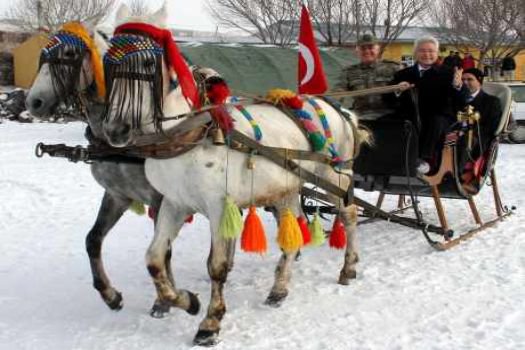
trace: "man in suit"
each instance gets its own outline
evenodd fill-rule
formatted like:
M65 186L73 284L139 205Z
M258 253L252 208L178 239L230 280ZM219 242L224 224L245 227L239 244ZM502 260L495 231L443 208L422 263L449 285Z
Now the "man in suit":
M462 70L458 68L452 68L446 65L437 65L439 46L438 40L430 36L417 39L414 46L415 64L397 72L391 84L400 84L402 93L396 95L398 104L397 113L399 117L413 121L417 125L420 120L419 141L420 159L416 168L420 174L428 173L432 166L435 170L438 160L438 152L443 144L444 136L449 127L455 122L456 118L455 114L466 90L462 88ZM406 91L411 87L415 87L414 92Z
M477 125L474 125L473 136L472 149L468 150L466 144L468 141L465 137L460 140L462 146L458 150L459 161L458 165L461 172L462 185L465 190L472 193L476 193L479 189L479 182L483 161L481 157L489 147L493 139L500 122L502 115L502 107L499 99L483 91L482 86L484 77L483 72L475 68L463 70L462 81L468 92L459 108L463 110L469 105L473 107L475 112L479 112L480 118Z
M479 112L480 116L479 127L480 127L478 144L481 148L474 149L473 158L477 157L487 150L499 125L502 114L502 109L500 101L497 97L491 95L483 91L482 86L484 77L483 72L476 68L471 68L463 71L462 82L469 91L460 107L462 110L469 105L473 106L475 111Z

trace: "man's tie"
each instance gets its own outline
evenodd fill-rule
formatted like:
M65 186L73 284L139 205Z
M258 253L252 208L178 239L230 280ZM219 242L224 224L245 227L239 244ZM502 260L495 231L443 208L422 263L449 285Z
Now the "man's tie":
M419 73L421 78L422 76L423 78L423 76L428 69L429 68L425 69L420 69Z
M466 103L470 103L474 100L474 96L470 95L466 98Z

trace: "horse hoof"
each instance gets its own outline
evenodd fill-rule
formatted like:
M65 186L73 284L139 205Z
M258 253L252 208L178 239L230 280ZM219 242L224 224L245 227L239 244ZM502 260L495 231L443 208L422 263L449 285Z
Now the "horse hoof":
M123 298L121 293L117 291L115 291L115 294L112 299L108 300L106 300L106 303L111 310L118 311L122 309L123 305Z
M355 270L353 270L347 273L345 273L341 272L338 283L342 285L348 285L350 284L350 280L355 279L357 278L357 274Z
M162 303L155 302L150 311L150 316L154 318L161 319L165 317L169 312L170 310L170 306L166 304Z
M270 294L265 301L265 304L271 307L276 308L280 307L284 300L287 296L287 292L283 293L270 293Z
M219 331L199 330L193 340L194 345L209 347L217 345L220 341L218 337Z
M187 291L189 298L190 302L190 306L189 307L186 311L191 315L196 315L199 313L200 309L200 302L197 295L191 292Z

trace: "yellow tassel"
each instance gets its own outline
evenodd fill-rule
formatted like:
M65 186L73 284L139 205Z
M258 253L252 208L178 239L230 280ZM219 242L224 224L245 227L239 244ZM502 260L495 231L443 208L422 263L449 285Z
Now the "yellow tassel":
M320 214L316 213L313 220L312 221L309 225L309 229L312 235L311 245L316 246L320 246L325 243L326 238L325 233L322 226L320 220L319 215Z
M266 99L277 105L277 104L281 103L283 99L295 98L294 97L298 95L294 92L290 90L284 89L279 89L275 88L277 89L272 89L267 92L267 94Z
M244 228L241 237L241 249L246 252L249 252L262 254L267 251L267 242L263 225L257 213L255 206L250 206L249 211L244 223Z
M100 99L104 99L106 94L105 90L105 86L104 73L102 59L99 52L94 40L90 35L86 28L79 22L72 21L64 24L61 28L62 31L67 32L76 36L82 40L88 48L91 56L91 63L95 81L97 89L97 93Z
M145 214L146 212L145 208L143 203L139 201L133 201L130 205L128 209L135 213L135 214L140 215L140 216Z
M293 252L301 248L303 244L302 232L297 222L296 218L290 209L286 209L281 215L280 218L279 231L278 229L277 241L281 249L287 253Z
M228 239L233 239L239 237L243 226L242 217L239 209L230 196L226 196L225 199L224 207L219 227L219 233L223 238Z

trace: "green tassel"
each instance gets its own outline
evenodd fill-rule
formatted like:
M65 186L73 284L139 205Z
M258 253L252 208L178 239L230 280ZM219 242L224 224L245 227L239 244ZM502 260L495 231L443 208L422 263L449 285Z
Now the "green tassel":
M142 202L134 200L130 205L128 209L135 213L135 214L140 215L140 216L145 214L146 212L144 204Z
M242 217L239 209L230 196L226 196L222 215L219 228L219 233L223 238L228 239L233 239L238 238L242 231L243 225Z
M326 138L319 132L314 132L309 134L309 138L312 145L314 151L321 151L325 148L326 142Z
M314 214L314 218L308 227L311 233L312 238L311 241L311 245L316 246L320 246L324 243L326 239L324 231L320 221L319 213Z

